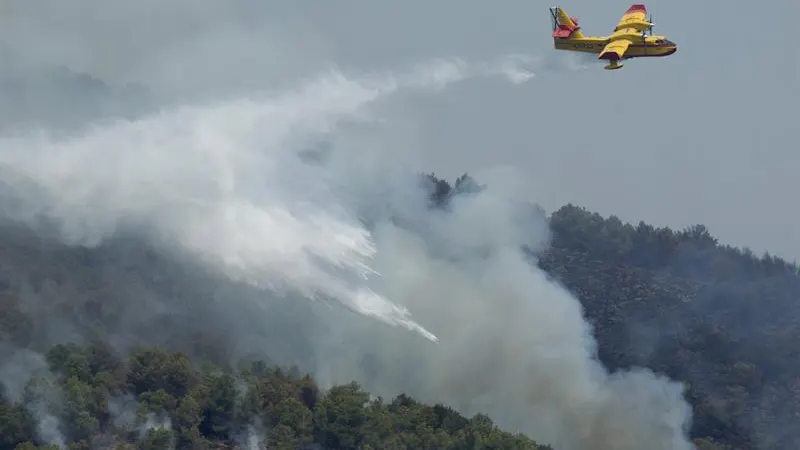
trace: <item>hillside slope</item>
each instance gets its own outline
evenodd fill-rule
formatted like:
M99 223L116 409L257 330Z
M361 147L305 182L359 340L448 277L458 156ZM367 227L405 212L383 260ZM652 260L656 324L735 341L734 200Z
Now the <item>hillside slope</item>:
M792 418L800 414L800 380L797 369L797 349L800 342L800 312L797 301L800 290L797 266L767 254L760 258L747 251L720 245L701 224L679 232L665 228L657 229L642 223L637 225L623 224L615 217L605 218L568 204L550 217L554 236L553 247L543 257L540 264L580 297L599 342L599 356L609 368L643 366L685 382L688 387L687 396L694 408L692 435L710 437L733 448L752 449L794 448L800 446L800 431Z
M550 215L552 245L536 257L538 265L579 297L598 342L598 357L610 370L642 366L685 383L687 400L693 405L693 425L690 433L700 449L776 449L800 447L800 429L794 419L800 415L800 378L797 364L800 341L800 278L797 265L767 254L759 257L748 250L720 244L702 224L678 231L646 224L625 224L614 215L606 218L575 205L566 205ZM438 204L446 203L458 190L431 175Z
M313 330L325 326L313 304L258 297L258 302L248 300L257 294L171 255L122 236L94 249L71 249L9 225L0 232L0 355L4 360L0 377L6 387L0 412L4 426L0 450L9 449L24 441L72 443L73 448L109 448L103 442L136 442L140 448L160 448L158 441L170 441L196 448L242 445L279 421L268 436L278 448L467 448L543 448L524 437L501 432L483 414L468 419L443 405L423 406L406 396L362 406L368 396L355 385L341 385L321 397L314 370ZM579 297L599 342L599 358L611 369L643 366L686 383L694 414L691 435L700 449L775 449L799 446L800 436L792 418L799 413L795 350L800 340L795 299L800 286L795 265L769 256L758 258L747 252L722 246L700 225L680 232L641 224L634 226L568 204L551 215L552 246L534 256L538 265ZM448 182L431 177L433 204L444 208L455 191ZM457 180L458 193L480 189L470 178ZM276 369L271 361L294 361L299 368ZM270 323L255 323L256 311L268 311ZM28 382L31 374L45 377L39 384ZM171 433L156 431L168 422Z

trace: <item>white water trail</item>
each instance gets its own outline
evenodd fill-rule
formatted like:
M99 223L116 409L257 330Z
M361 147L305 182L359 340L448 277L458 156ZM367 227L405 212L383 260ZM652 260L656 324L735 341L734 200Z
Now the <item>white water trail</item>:
M470 64L457 59L443 59L421 64L403 75L387 74L351 78L336 70L326 73L289 92L199 106L185 107L136 120L98 126L77 137L60 141L46 134L29 132L0 139L0 166L6 175L7 200L11 199L15 208L6 208L5 218L36 225L43 219L56 224L62 239L69 244L93 246L112 236L120 227L136 227L164 242L170 242L235 279L277 291L295 291L311 298L332 298L353 311L418 333L430 341L438 341L435 335L411 319L410 311L371 289L369 280L379 275L370 265L376 251L372 238L353 211L337 199L323 170L303 163L296 150L314 142L314 138L333 132L342 121L363 119L364 108L399 91L409 89L436 89L472 77L504 75L517 84L533 76L520 65L525 62L514 56L489 64Z

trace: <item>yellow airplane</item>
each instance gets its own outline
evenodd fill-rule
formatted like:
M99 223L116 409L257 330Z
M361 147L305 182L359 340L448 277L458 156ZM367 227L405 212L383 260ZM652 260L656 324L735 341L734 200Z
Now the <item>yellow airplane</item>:
M599 54L598 59L607 60L608 64L604 68L608 70L618 69L622 67L621 60L644 57L664 57L674 54L677 50L677 45L664 36L652 35L652 18L645 20L647 13L645 5L641 4L633 4L623 15L615 27L613 34L602 37L587 37L580 30L577 19L568 15L561 7L550 7L553 33L554 49L587 53ZM646 34L648 30L651 35Z

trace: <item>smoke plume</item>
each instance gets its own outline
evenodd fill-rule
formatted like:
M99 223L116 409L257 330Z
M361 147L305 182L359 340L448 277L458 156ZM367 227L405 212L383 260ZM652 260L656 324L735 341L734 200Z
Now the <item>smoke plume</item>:
M504 428L526 432L538 441L560 450L691 450L686 434L690 413L679 385L643 369L609 374L596 359L592 330L583 317L580 302L533 265L523 246L535 252L548 245L546 220L531 207L525 176L512 169L492 168L477 176L487 189L455 197L447 212L430 210L402 135L385 123L394 99L412 91L429 93L472 77L503 75L517 84L533 76L520 66L527 61L516 57L485 63L469 63L456 59L435 60L404 71L365 74L333 69L272 90L220 90L208 95L193 95L210 87L196 81L182 93L195 99L137 119L98 123L67 138L42 131L19 132L0 138L0 168L3 174L3 218L55 236L65 245L94 247L126 231L233 281L253 287L258 294L224 304L226 310L248 307L248 322L234 325L242 340L254 338L247 328L277 326L274 311L253 309L268 296L287 299L282 307L289 308L294 301L331 301L347 308L312 307L319 328L304 331L312 356L304 363L324 385L357 380L373 393L390 396L404 391L426 402L443 401L468 414L485 412ZM86 68L96 64L85 51L74 54ZM166 91L168 76L144 77ZM289 353L278 352L278 363L297 363ZM269 350L271 343L255 343Z

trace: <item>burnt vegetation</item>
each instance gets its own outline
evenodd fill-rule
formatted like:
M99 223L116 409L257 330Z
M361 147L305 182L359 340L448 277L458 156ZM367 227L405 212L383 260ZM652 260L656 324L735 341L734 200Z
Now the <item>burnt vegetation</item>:
M0 349L27 349L43 356L41 372L21 383L14 374L3 373L0 395L0 450L47 448L47 436L59 435L70 449L111 448L229 448L246 445L248 433L267 435L267 449L545 449L535 439L501 430L484 414L466 418L446 405L425 405L404 394L390 400L372 396L355 383L337 386L323 393L312 374L260 360L232 364L226 360L225 340L213 332L203 333L202 322L157 344L133 347L123 352L108 340L112 330L124 321L125 306L137 292L122 293L107 281L109 271L116 270L118 281L126 275L171 291L177 303L203 294L203 284L181 291L181 269L169 268L157 253L138 248L138 261L114 259L108 248L70 249L32 238L10 228L0 237ZM796 368L800 336L797 301L800 284L797 265L767 254L758 256L749 251L720 244L702 224L680 230L625 223L613 216L606 217L569 204L549 216L552 244L531 259L580 298L599 344L599 359L612 370L642 365L686 384L686 397L693 409L691 436L699 450L768 450L800 447L795 417L800 416L800 377ZM451 183L431 175L425 177L433 208L447 208L450 198L484 188L466 175ZM81 343L54 342L48 314L71 318L83 338ZM42 428L41 416L50 415L58 426L48 434ZM174 323L166 319L138 330L169 329ZM289 343L287 347L303 351L302 343ZM171 320L193 323L191 316ZM274 330L274 339L281 339L282 330Z

